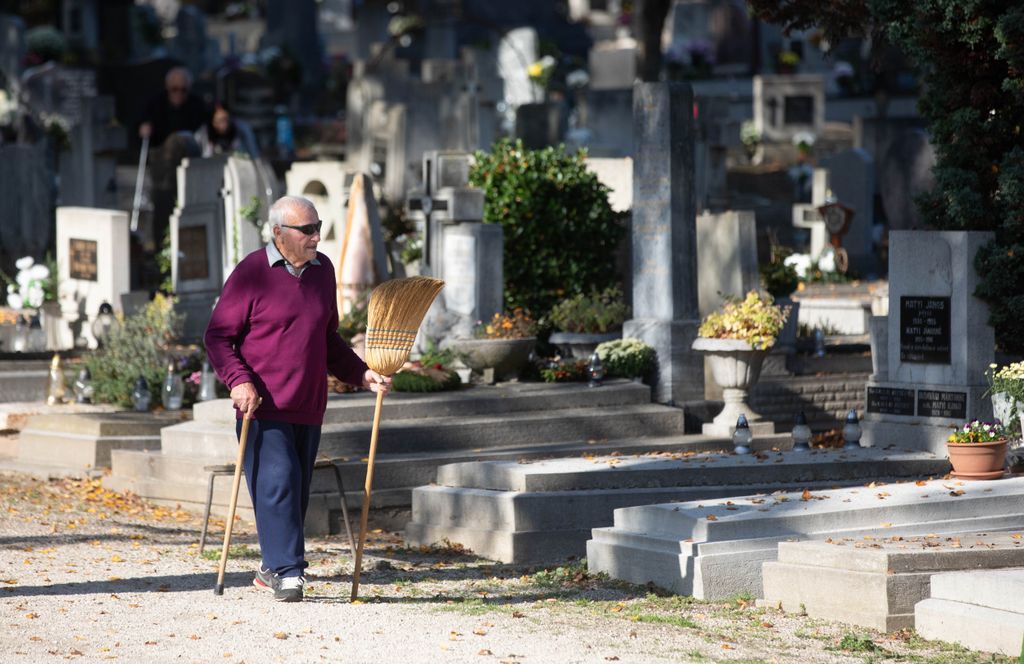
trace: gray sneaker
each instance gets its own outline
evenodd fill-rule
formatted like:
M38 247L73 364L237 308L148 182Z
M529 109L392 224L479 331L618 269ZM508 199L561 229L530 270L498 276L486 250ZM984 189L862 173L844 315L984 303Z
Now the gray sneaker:
M304 577L281 577L270 570L265 568L261 565L257 571L253 581L255 587L273 592L275 601L288 602L299 602L303 600Z

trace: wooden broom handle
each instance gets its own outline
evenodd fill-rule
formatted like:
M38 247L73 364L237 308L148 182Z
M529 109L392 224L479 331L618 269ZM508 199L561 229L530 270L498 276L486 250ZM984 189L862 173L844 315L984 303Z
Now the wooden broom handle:
M243 415L241 430L228 513L216 585L214 591L218 595L223 595L224 579L228 554L239 490L250 419L248 415Z
M371 439L366 474L359 535L356 548L351 596L351 600L355 601L358 597L359 581L361 570L362 555L367 529L375 456L378 439L379 426L384 394L378 390L372 428Z

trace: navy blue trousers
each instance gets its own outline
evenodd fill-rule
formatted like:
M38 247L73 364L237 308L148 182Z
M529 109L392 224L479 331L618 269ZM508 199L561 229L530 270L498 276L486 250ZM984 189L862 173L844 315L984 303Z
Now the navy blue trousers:
M307 564L304 557L304 521L309 501L310 485L321 434L321 426L292 424L283 422L253 419L250 424L243 466L255 514L257 531L264 567L283 577L301 576ZM236 435L240 435L241 419L236 422Z

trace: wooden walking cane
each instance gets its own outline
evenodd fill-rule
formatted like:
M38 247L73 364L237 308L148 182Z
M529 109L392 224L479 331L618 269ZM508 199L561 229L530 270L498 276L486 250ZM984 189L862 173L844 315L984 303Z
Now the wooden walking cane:
M243 418L236 461L228 514L225 529L223 545L220 560L217 580L214 591L216 595L223 595L224 587L224 579L232 530L236 509L248 432L250 421L249 414L244 414Z
M387 281L372 291L368 307L368 322L366 334L366 362L369 367L383 376L392 376L403 366L408 357L424 315L443 286L442 280L426 277L414 277ZM378 392L373 420L364 491L359 534L355 556L351 600L357 600L362 560L362 553L366 536L375 458L384 393Z

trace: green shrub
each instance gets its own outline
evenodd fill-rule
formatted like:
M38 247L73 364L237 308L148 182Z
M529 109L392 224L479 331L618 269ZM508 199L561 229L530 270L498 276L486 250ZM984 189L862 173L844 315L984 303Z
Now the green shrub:
M429 375L412 371L401 371L392 377L392 388L397 392L407 392L420 393L441 391L459 388L461 380L456 372L450 371L446 373L446 377L442 380L437 380Z
M630 309L622 300L622 291L617 287L610 287L601 292L593 291L590 295L578 294L562 301L553 307L549 316L552 323L556 329L572 333L602 333L621 326L630 315Z
M368 301L370 290L367 290L359 295L348 313L340 317L338 333L346 342L351 343L352 339L359 334L365 334L368 322Z
M177 334L182 317L173 310L173 299L158 294L141 313L125 318L120 328L113 331L105 346L87 355L83 361L91 373L94 387L94 401L100 403L112 403L127 407L132 405L131 394L137 379L140 375L144 376L153 397L151 405L159 405L162 383L167 370L168 347Z
M653 347L635 338L626 338L609 341L599 344L596 350L609 376L626 378L643 377L648 376L653 369L656 358L656 352Z
M583 152L568 154L563 147L526 150L520 141L502 140L495 144L490 153L478 152L470 174L470 183L485 190L484 222L501 223L504 233L505 304L510 307L523 307L541 317L558 302L565 297L610 287L621 281L616 273L615 257L626 228L608 202L608 190L586 166Z

